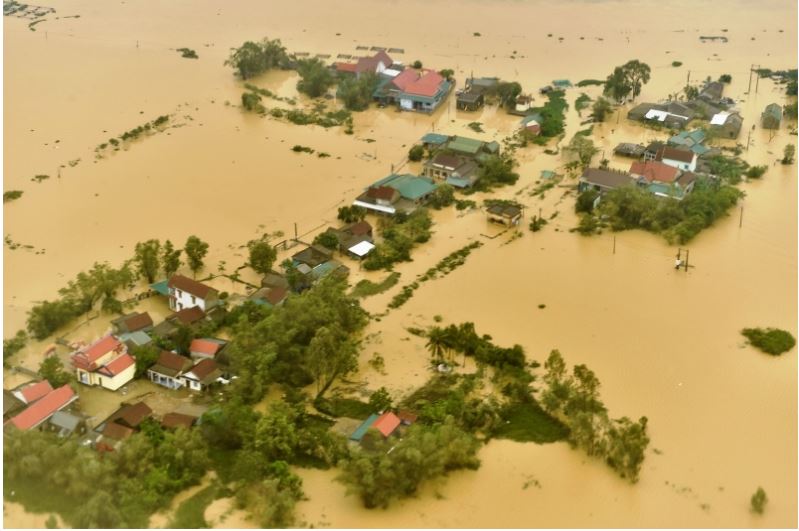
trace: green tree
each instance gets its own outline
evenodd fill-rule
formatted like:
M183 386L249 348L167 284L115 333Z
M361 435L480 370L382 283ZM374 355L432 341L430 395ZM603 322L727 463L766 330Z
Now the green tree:
M269 242L261 239L248 242L249 260L249 264L252 269L261 274L266 274L270 272L277 257L277 252Z
M690 85L686 85L683 90L684 95L687 100L691 100L697 98L699 94L699 90L698 87Z
M297 87L298 91L306 94L310 97L315 98L325 94L335 81L331 71L319 58L311 58L298 61L297 66L297 71L301 78L298 82Z
M446 183L442 183L429 195L428 202L429 206L435 209L440 209L451 205L455 202L454 189L452 185Z
M180 255L182 251L181 249L175 249L171 241L167 239L162 248L161 262L164 273L167 279L176 273L181 264Z
M728 84L731 83L732 78L731 75L727 74L722 74L719 78L719 82Z
M307 352L307 367L317 383L317 398L323 396L324 392L329 388L337 377L345 375L357 369L357 349L355 344L345 335L326 326L322 326L315 334L308 345Z
M24 330L18 330L16 334L12 338L3 340L3 353L4 363L9 358L24 348L27 344L28 336Z
M47 356L40 364L38 371L39 375L50 383L53 388L57 388L69 383L73 380L73 376L71 372L66 371L62 362L57 356Z
M146 345L136 346L132 350L132 354L136 361L136 366L135 377L138 378L146 375L148 369L158 360L161 350L161 349L151 343Z
M432 360L436 363L442 362L444 358L444 354L449 348L450 337L445 329L435 326L429 329L427 333L427 341L426 346L431 356Z
M595 121L600 122L604 122L606 117L612 110L612 104L607 99L602 97L598 97L594 103L592 109L592 117Z
M789 165L793 163L795 155L796 149L795 144L787 144L784 149L784 155L782 160L782 164Z
M95 263L89 271L79 273L75 280L70 281L66 287L59 290L59 294L75 308L78 314L88 313L96 303L102 301L104 309L112 309L115 305L110 306L106 301L116 301L115 296L120 288L132 285L135 275L128 262L118 269L112 268L108 263Z
M380 387L379 389L371 394L369 400L369 404L375 413L389 410L392 406L392 400L390 395L385 387Z
M361 221L365 218L367 211L364 207L356 206L347 206L339 207L337 218L346 223L352 223Z
M500 101L500 105L509 108L513 108L515 105L516 99L522 92L522 86L517 82L506 82L502 81L497 84L496 91Z
M243 92L241 98L242 107L246 110L260 113L264 113L266 111L265 107L261 103L262 98L259 94L252 92Z
M416 162L421 161L424 155L424 146L418 144L411 147L409 151L408 156L409 160Z
M297 413L294 409L282 402L275 402L270 407L266 415L259 419L256 424L253 442L253 448L261 454L266 460L288 460L293 458L299 442L299 435L296 428L297 418Z
M136 265L139 274L146 278L148 283L153 283L160 268L160 258L161 246L159 240L152 239L145 242L138 242L135 247L133 260Z
M578 195L575 205L575 212L580 213L592 213L594 202L599 195L598 191L591 189L587 189Z
M366 72L357 77L351 76L342 77L338 87L337 95L347 109L355 111L363 111L368 107L373 98L373 94L380 80L377 74L373 72Z
M580 164L584 168L590 166L591 161L595 155L599 152L599 149L595 147L593 141L589 138L583 135L577 134L572 139L566 150L576 157Z
M606 79L604 86L603 94L610 97L617 102L623 101L630 93L632 89L628 82L626 73L623 67L616 67L612 73Z
M412 68L416 69L420 69L423 67L423 63L419 60L415 60L412 64Z
M768 499L765 491L762 487L758 487L757 491L753 494L750 500L750 505L752 511L758 514L763 514L766 505L768 501Z
M288 62L288 56L279 39L273 40L265 39L259 43L248 41L238 48L231 49L231 54L224 64L227 66L231 66L237 70L242 79L247 79L253 77L273 68L286 66Z
M613 468L624 478L628 478L633 483L637 482L640 470L645 457L645 451L650 441L647 431L647 418L643 417L636 423L625 417L614 421L608 430L607 438L606 461Z
M518 173L514 172L515 161L508 156L502 155L503 156L494 155L485 159L479 173L480 178L476 184L481 190L489 189L494 186L509 185L515 184L519 177Z
M455 73L453 69L444 69L439 71L439 74L443 77L448 81L452 80L452 78L454 74Z
M189 236L184 246L184 251L188 261L188 265L195 277L197 273L204 265L204 259L208 252L209 245L201 240L196 236Z
M79 310L71 301L65 300L59 300L55 301L43 301L36 304L29 310L27 320L27 331L35 338L39 340L44 339L71 320L79 315Z
M335 233L328 231L319 234L313 239L313 244L320 245L329 249L334 250L338 249L339 245L339 241L338 237Z
M637 60L631 60L626 63L623 68L625 72L625 76L632 92L633 100L640 94L643 84L647 84L650 79L651 69L648 65Z
M126 527L121 513L117 508L117 502L110 493L103 491L98 491L78 508L75 519L75 525L79 528L89 528L108 529Z

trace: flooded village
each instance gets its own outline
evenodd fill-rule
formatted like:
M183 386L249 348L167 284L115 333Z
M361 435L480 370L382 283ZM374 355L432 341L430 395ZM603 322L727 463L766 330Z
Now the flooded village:
M797 523L797 207L796 5L789 2L593 2L375 2L101 3L69 0L38 6L4 1L4 522L6 527L379 527L795 527Z

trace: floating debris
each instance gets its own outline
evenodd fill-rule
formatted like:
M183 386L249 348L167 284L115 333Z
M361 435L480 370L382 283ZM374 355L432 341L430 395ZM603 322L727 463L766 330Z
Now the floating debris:
M405 53L403 48L389 48L388 51L388 53L396 53L401 54Z

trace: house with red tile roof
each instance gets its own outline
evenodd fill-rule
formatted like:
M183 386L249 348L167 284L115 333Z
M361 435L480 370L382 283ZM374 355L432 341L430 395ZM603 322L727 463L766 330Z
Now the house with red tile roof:
M392 435L401 423L400 418L392 412L387 412L379 416L375 422L370 426L378 431L386 438Z
M382 84L376 90L374 95L377 100L384 104L394 103L402 110L432 113L446 98L453 86L453 82L444 78L439 72L429 69L420 69L406 68L392 78L384 79Z
M384 72L392 66L393 62L391 58L386 52L381 50L372 56L362 57L358 58L357 62L353 63L338 62L333 65L337 73L344 74L352 74L359 76L365 73L372 73L379 74Z
M667 145L662 145L656 154L655 160L672 167L685 171L695 171L697 166L697 154L689 149L671 147Z
M114 391L132 380L135 374L135 359L128 353L126 345L113 336L109 335L104 337L90 345L82 348L71 355L71 361L76 373L78 382L92 386L98 385Z
M217 290L207 285L179 274L175 274L168 280L167 285L169 296L169 305L171 310L178 311L190 308L198 307L202 310L205 311L217 305L219 301Z
M50 393L53 389L47 379L39 382L27 384L13 391L14 396L25 404L30 404Z
M226 345L226 341L204 338L196 338L190 343L189 350L192 359L196 361L205 358L214 359L221 349Z
M15 427L21 430L28 430L33 429L41 425L57 412L65 408L79 398L68 384L51 391L36 401L20 413L10 419L7 424Z
M674 183L680 173L678 169L674 167L658 161L637 161L632 163L629 173L636 178L642 179L648 183L657 182L667 184Z

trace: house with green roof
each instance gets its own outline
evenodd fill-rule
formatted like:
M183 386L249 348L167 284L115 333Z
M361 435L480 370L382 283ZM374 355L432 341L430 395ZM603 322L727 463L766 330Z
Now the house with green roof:
M392 174L372 184L354 201L352 205L359 206L381 213L394 214L399 211L406 212L412 212L415 208L424 203L427 199L438 186L432 179L411 174Z
M683 147L691 150L698 156L702 155L711 149L703 145L707 138L705 131L701 129L697 129L692 131L683 131L671 137L667 142L669 145L677 147Z

